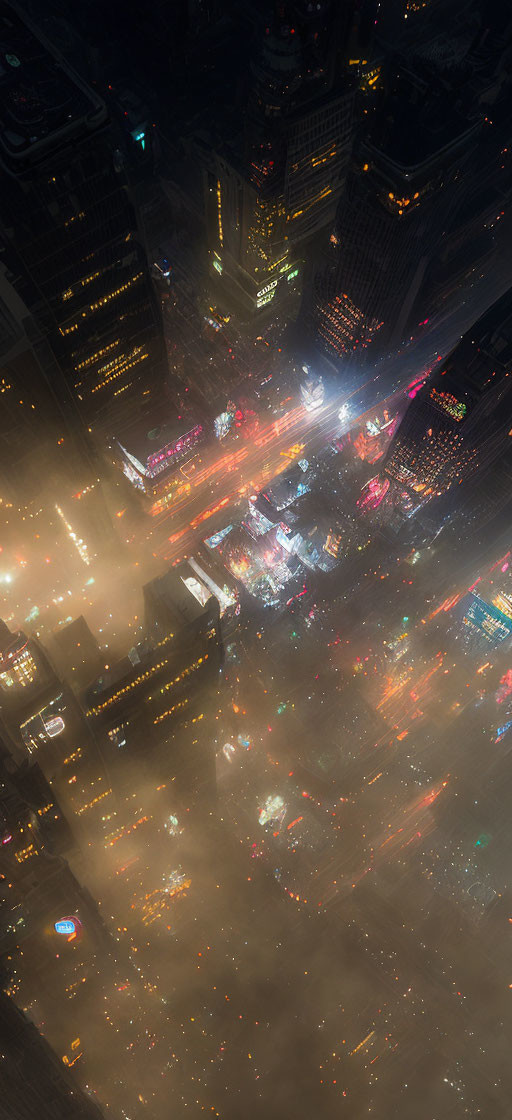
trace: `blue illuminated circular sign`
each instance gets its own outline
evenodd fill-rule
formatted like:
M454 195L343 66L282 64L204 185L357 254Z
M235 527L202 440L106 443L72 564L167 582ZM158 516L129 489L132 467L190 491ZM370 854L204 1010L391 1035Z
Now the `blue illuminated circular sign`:
M78 927L78 920L71 918L64 918L54 923L54 928L57 933L61 935L70 936L77 933Z

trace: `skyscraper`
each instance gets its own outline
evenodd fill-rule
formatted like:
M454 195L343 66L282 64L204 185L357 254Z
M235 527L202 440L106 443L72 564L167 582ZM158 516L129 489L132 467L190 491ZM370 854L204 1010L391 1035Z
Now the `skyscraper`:
M387 74L388 87L369 132L356 146L332 238L332 260L317 277L314 313L318 341L329 356L336 359L349 355L359 360L375 341L383 352L395 346L422 317L422 298L428 266L442 243L444 230L465 198L466 164L475 153L480 125L452 107L449 89L434 79L426 68L409 71L405 67Z
M70 430L69 417L59 396L61 373L53 351L21 298L8 279L6 265L2 264L0 275L0 473L3 498L16 504L25 504L29 493L38 493L51 472L64 457L64 440L68 473L73 471L85 448L79 432Z
M68 684L58 676L42 644L35 638L29 638L21 631L13 634L0 619L0 700L3 720L18 756L37 763L48 784L48 795L42 803L46 804L46 809L37 810L40 817L47 811L52 822L61 811L54 806L55 797L59 798L78 838L91 838L97 830L102 836L113 814L113 792L94 741L74 694ZM72 666L68 665L72 680Z
M104 104L15 8L3 3L0 15L7 63L1 93L3 125L0 131L0 162L4 173L0 216L8 277L51 347L58 363L53 388L62 409L90 424L101 418L101 426L110 431L120 413L140 408L155 388L158 392L163 373L163 341L155 301L142 248L138 243L136 221Z
M2 840L2 852L4 859L10 860L14 872L22 874L27 861L36 860L46 849L54 856L62 855L73 847L74 841L69 825L61 810L54 793L37 763L25 761L18 765L9 749L13 747L3 729L0 744L0 801Z
M269 26L263 28L263 42L253 64L251 94L247 108L244 139L221 144L206 174L207 219L212 275L212 298L222 311L238 316L244 324L274 339L297 314L304 269L303 256L311 254L312 240L333 221L351 148L355 82L344 66L347 28L338 26L333 6L323 5L314 12L302 4L278 5Z
M70 1071L48 1044L34 1025L4 992L0 990L0 1051L2 1067L2 1098L0 1106L0 1115L11 1120L32 1120L36 1116L41 1120L101 1120L102 1114L99 1108L79 1087Z
M223 652L218 601L207 584L197 577L196 570L182 565L148 583L143 590L147 637L89 686L84 699L89 722L99 743L110 773L124 791L129 790L142 762L149 767L156 784L176 782L175 789L187 806L196 801L211 804L215 794L215 766L208 714L212 693L217 687Z
M102 1024L97 1020L96 1011L105 983L112 984L112 969L115 964L115 944L102 920L97 904L60 854L70 830L52 791L36 763L18 766L7 753L8 741L2 741L0 763L0 955L6 975L3 987L25 1009L29 1009L36 1022L44 1023L45 1034L56 1047L65 1065L86 1066L91 1053L98 1044L97 1036Z
M510 365L512 358L512 293L510 289L474 326L412 401L388 449L382 471L383 483L390 485L398 501L411 512L427 501L441 497L454 485L465 482L469 485L484 477L492 465L507 451L512 420L512 386L510 378Z

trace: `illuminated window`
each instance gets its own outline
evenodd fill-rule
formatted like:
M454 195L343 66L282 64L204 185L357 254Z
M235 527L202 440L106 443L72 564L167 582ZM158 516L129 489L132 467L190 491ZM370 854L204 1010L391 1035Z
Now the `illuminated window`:
M17 862L21 863L34 856L37 856L38 852L33 843L32 843L26 847L15 852L15 857Z
M0 673L0 685L6 691L17 686L25 687L36 679L37 673L37 665L32 655L28 649L25 649L15 658L9 668Z
M223 237L222 214L222 206L221 185L220 180L217 180L216 194L217 198L218 229L219 239L221 245L223 245Z
M448 392L438 390L434 387L430 392L430 396L434 403L458 423L463 420L467 412L467 406L464 402L458 401L454 395Z

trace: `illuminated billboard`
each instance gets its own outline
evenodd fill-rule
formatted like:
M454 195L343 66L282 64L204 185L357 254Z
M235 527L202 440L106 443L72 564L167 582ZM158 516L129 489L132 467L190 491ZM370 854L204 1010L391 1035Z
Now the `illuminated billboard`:
M256 293L256 307L260 308L270 302L274 297L276 288L278 283L278 279L274 278L264 285L265 286Z
M30 753L41 745L58 736L65 730L65 722L63 716L65 705L63 695L59 694L55 699L19 726L21 734L25 745Z
M221 618L223 616L228 607L234 606L237 601L237 597L235 593L228 588L225 584L221 588L196 560L192 556L187 562L196 574L197 579L192 581L198 584L207 594L207 599L213 594L219 602ZM199 597L190 585L190 581L182 577L183 581L192 592L197 599Z
M208 547L212 549L217 547L222 541L233 529L233 525L229 524L228 526L214 534L211 537L205 538L204 542Z
M182 577L182 581L187 588L200 604L202 606L204 606L210 597L210 592L198 580L193 577L188 577L186 578Z
M356 503L359 509L364 511L377 509L384 499L390 487L390 480L377 475L368 482L363 488L360 496Z
M151 478L164 470L167 465L170 458L181 456L203 438L204 430L202 425L197 424L189 431L185 433L175 440L162 446L158 451L148 456L145 472ZM155 438L155 432L148 432L148 439ZM156 437L158 434L158 430L156 430Z
M460 602L457 607L457 613L464 623L478 631L489 641L496 644L508 638L512 633L512 620L492 604L488 603L474 593L468 593Z
M235 416L234 411L224 411L217 416L214 421L214 426L215 436L219 439L223 439L229 432L233 424Z
M54 924L54 931L61 936L65 937L69 941L76 940L81 931L81 922L75 915L58 919Z
M512 720L508 720L507 723L497 729L497 736L494 743L499 743L512 728Z
M512 619L512 595L499 592L493 600L494 605L504 614L508 617Z

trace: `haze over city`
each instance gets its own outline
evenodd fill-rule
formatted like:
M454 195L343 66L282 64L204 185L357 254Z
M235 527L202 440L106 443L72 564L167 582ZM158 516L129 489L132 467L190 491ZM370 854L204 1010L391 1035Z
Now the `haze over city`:
M512 15L509 4L465 0L195 0L66 4L59 0L0 0L0 1090L1 1120L185 1120L207 1114L226 1120L364 1120L508 1120L512 1090L508 1045L512 1024L511 738L512 734Z

